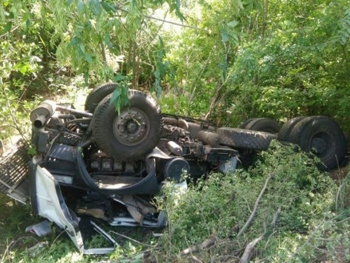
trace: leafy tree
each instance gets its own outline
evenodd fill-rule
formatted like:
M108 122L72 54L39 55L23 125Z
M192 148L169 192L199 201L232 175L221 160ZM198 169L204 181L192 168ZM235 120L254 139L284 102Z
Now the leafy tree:
M246 118L261 116L271 117L282 120L299 115L327 115L335 117L342 121L345 129L347 121L348 103L345 102L350 95L348 91L349 84L348 79L349 74L348 57L348 36L346 32L350 31L348 20L348 0L336 4L331 1L317 1L309 4L292 1L280 2L269 1L269 11L263 33L256 30L258 36L252 41L243 41L236 54L237 59L230 69L232 70L231 87L226 93L222 94L222 110L227 110L238 113ZM234 116L231 121L238 122L242 120L240 116Z
M159 8L167 9L183 19L180 9L180 2L171 0L143 1L118 1L120 2L91 0L46 1L42 2L29 0L21 1L4 1L0 2L0 51L1 55L0 70L0 78L2 86L2 94L7 93L9 97L1 101L2 109L8 106L15 108L14 112L21 111L19 100L30 99L39 94L52 93L56 94L68 86L77 84L69 79L80 74L84 76L85 84L108 81L117 81L121 79L120 75L126 76L131 80L134 88L144 83L149 86L153 81L158 91L165 73L151 75L155 72L164 70L163 56L159 56L159 51L162 43L157 36L162 25L159 21L153 19L153 13ZM4 112L2 116L6 124L10 117ZM5 104L11 96L12 100L9 104ZM84 86L83 82L77 85Z
M152 28L153 24L150 15L156 9L161 7L165 4L182 19L179 2L161 0L155 1L136 1L118 2L91 0L87 1L79 0L37 2L28 0L29 1L5 1L2 5L0 10L5 34L10 32L14 23L24 30L32 31L39 28L37 33L45 46L54 46L59 64L71 67L77 73L84 73L87 81L90 73L96 74L100 80L112 79L117 72L129 74L133 72L137 77L140 73L137 66L141 64L140 55L144 52L150 52L144 47L151 46L157 32ZM122 65L115 65L118 58Z
M170 46L171 50L168 55L170 62L175 66L178 85L176 89L171 90L171 95L165 98L166 104L179 104L183 107L176 107L181 113L194 115L208 118L220 97L228 87L228 82L231 76L229 68L234 62L236 58L236 53L242 37L244 37L245 24L242 23L252 11L260 8L259 2L254 0L250 1L245 5L239 0L233 1L214 1L185 2L183 12L188 22L192 25L196 25L196 28L183 28L180 34L177 35ZM172 92L176 94L175 98L172 97Z
M94 83L109 80L116 81L128 79L134 88L153 89L158 95L163 91L161 105L164 110L181 114L214 119L221 125L236 125L250 117L272 117L282 121L297 115L312 115L319 114L333 116L343 123L343 127L348 128L349 66L349 1L318 0L311 3L300 1L251 0L247 1L175 1L171 0L145 1L76 0L40 2L28 0L24 1L3 1L0 6L1 48L2 57L1 68L2 84L18 96L31 97L39 91L57 92L57 77L83 74L86 82ZM63 86L69 85L67 78L62 78Z

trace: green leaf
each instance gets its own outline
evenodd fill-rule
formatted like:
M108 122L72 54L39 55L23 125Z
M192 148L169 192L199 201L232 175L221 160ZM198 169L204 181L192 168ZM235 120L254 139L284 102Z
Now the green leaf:
M114 77L114 81L117 82L119 82L127 80L127 77L123 75L117 75Z
M89 72L87 71L85 72L84 73L84 80L86 87L88 85L89 81Z
M13 23L12 22L8 22L8 24L7 22L4 28L4 33L10 32L12 28Z
M30 64L28 63L24 63L26 64L18 64L14 67L23 75L25 75L30 72Z
M228 37L228 33L226 29L227 28L223 28L221 32L222 40L223 42L227 42L229 38Z
M8 17L9 19L13 19L14 17L14 13L13 12L9 12ZM29 14L28 15L29 17Z
M121 89L118 89L118 88L114 90L110 99L110 103L112 104L116 104L115 103L119 98L121 94Z
M341 40L342 44L345 44L346 42L346 38L344 37L345 36L341 37L342 42Z
M164 43L161 37L162 36L158 36L159 42L161 48L164 49Z
M184 16L182 14L180 10L181 5L181 1L180 0L176 0L174 4L174 1L169 0L165 2L169 3L168 4L170 8L170 12L173 12L175 9L175 13L178 18L182 21L184 20Z
M154 73L154 75L156 78L157 79L161 78L160 77L160 73L157 69Z
M80 38L74 37L73 37L70 42L70 44L74 46L75 45L76 45L80 42L79 39Z
M153 85L151 89L151 91L156 93L157 98L159 98L162 92L162 88L158 79L157 78Z
M176 0L176 6L175 13L179 19L183 22L184 18L184 17L181 12L180 10L181 4L180 0Z
M185 19L181 12L178 10L177 9L175 13L179 19L183 22Z
M238 6L242 9L244 9L243 4L241 0L237 0L237 2Z
M31 14L28 12L27 12L23 14L22 19L23 22L28 22L26 21L31 19Z
M100 2L97 0L90 0L89 2L89 6L93 14L98 17L101 13L101 11L102 11Z
M104 43L110 48L113 46L111 42L110 35L108 32L104 35Z
M86 61L90 64L92 63L92 58L89 54L85 54L84 56Z
M229 27L234 27L240 23L237 21L232 21L227 24Z
M78 13L81 13L83 11L84 7L84 2L82 0L78 0L77 7Z
M85 54L85 48L83 43L80 43L79 46L79 50L80 48L81 52Z
M69 6L72 4L73 0L67 0L66 5Z
M181 1L180 0L176 0L176 9L179 10L180 10L181 5Z
M103 1L101 3L103 9L108 13L115 13L116 11L116 9L111 5L110 4Z
M133 0L131 1L132 5L131 6L133 11L136 11L137 10L139 5L138 4L137 0Z

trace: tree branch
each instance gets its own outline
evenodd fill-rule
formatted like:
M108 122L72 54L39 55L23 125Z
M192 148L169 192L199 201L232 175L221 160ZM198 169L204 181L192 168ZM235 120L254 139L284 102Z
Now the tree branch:
M256 201L252 212L250 216L243 227L241 229L237 235L237 237L241 236L251 223L252 222L255 215L260 201L265 191L270 180L273 176L273 174L270 174L268 178L267 178L263 187Z
M219 81L216 87L214 96L213 97L210 104L209 109L207 113L204 118L204 120L208 120L207 119L211 113L214 108L215 104L218 99L220 90L223 88L224 84L221 83L221 81Z
M239 262L242 263L248 263L250 260L252 253L253 250L257 243L260 242L263 238L265 234L264 232L264 234L250 242L246 247L242 256Z
M212 246L216 243L216 239L214 236L213 238L209 238L205 240L200 244L194 245L182 251L181 255L188 255L199 251L202 250L206 249Z

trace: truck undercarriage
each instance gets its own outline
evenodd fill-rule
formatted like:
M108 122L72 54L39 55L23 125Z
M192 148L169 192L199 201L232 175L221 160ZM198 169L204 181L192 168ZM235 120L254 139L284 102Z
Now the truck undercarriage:
M166 226L166 215L154 205L153 198L160 193L164 183L171 182L185 188L186 179L196 180L201 177L210 176L210 172L232 173L240 159L257 151L266 150L272 140L277 139L281 141L299 145L302 150L316 154L324 164L320 169L332 169L341 163L347 152L345 137L338 124L325 116L297 117L287 122L280 128L278 123L273 120L264 118L251 119L239 128L218 127L207 121L192 118L161 113L159 106L153 98L140 91L128 90L129 104L117 111L114 105L110 104L111 94L119 85L109 83L98 87L89 94L86 100L85 111L81 111L46 100L31 112L30 116L33 126L32 141L37 153L29 157L26 144L19 142L14 151L1 159L0 182L0 191L23 203L30 202L34 211L66 231L80 252L87 254L109 253L114 249L115 241L96 224L95 220L103 220L111 226L136 226L161 228ZM85 249L83 237L79 225L83 222L89 224L93 229L110 241L112 247L101 249Z

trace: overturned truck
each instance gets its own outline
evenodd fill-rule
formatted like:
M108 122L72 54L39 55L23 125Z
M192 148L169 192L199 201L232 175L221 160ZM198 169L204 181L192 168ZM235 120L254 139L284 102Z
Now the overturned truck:
M242 158L246 158L258 151L266 150L273 139L299 145L302 150L315 153L324 164L319 168L326 170L335 168L342 163L347 152L347 145L342 131L337 123L327 117L319 116L292 118L281 127L275 120L264 118L250 119L239 128L217 127L208 121L162 113L155 100L145 93L130 89L128 93L129 103L118 111L110 102L112 93L119 85L109 82L96 88L87 96L84 111L80 111L71 106L64 106L51 101L45 101L31 112L30 117L33 126L32 139L36 152L35 156L28 157L26 146L19 142L15 150L1 160L0 191L23 203L30 203L34 211L66 231L80 252L87 254L107 253L113 251L116 242L97 224L102 220L113 226L136 226L161 228L166 226L166 216L153 205L152 198L159 194L163 185L169 181L184 186L184 174L193 181L214 171L225 173L233 172ZM84 245L84 234L82 230L88 228L94 229L112 243L109 248L87 249Z

